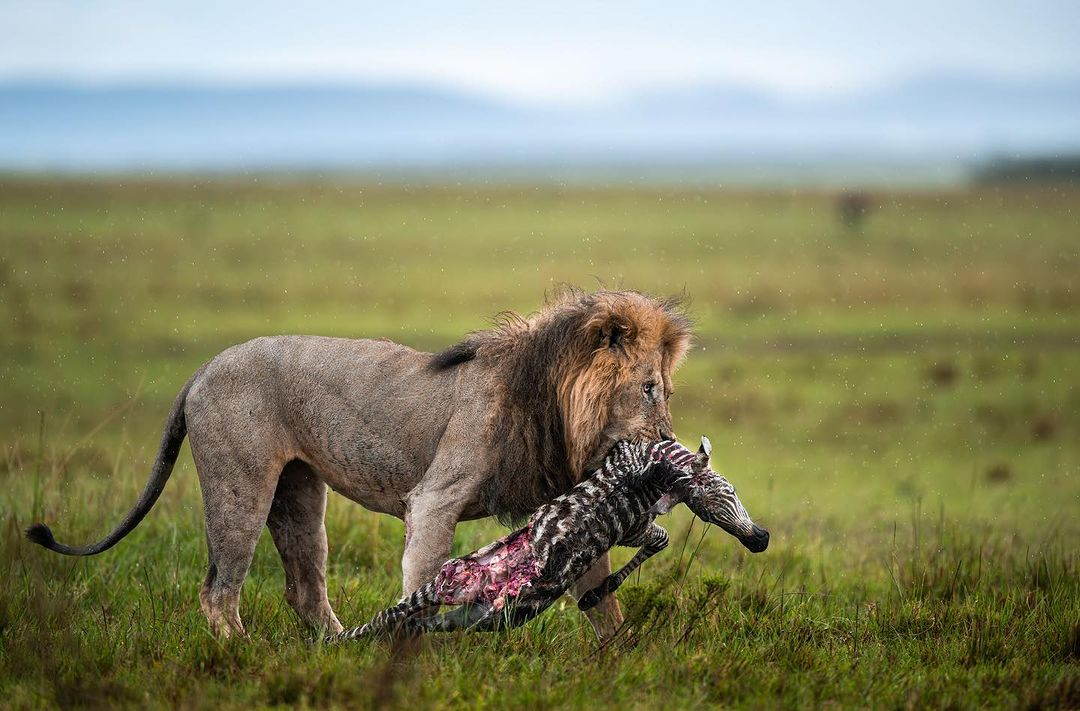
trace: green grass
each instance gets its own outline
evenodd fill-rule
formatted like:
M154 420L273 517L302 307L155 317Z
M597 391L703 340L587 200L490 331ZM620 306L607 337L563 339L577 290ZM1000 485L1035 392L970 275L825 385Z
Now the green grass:
M841 229L831 195L813 192L492 187L400 187L341 182L143 180L130 182L7 178L0 185L0 706L406 706L524 708L617 706L1080 707L1080 219L1080 189L882 193L861 232ZM97 538L123 515L145 480L168 405L190 372L227 345L269 332L385 336L426 350L445 346L501 309L532 310L557 283L598 283L664 293L687 292L701 337L676 382L675 425L685 442L709 434L717 467L734 482L751 513L774 533L769 551L756 557L680 510L665 520L674 543L619 592L631 624L613 643L600 647L571 601L508 635L450 635L399 648L367 643L328 648L314 647L281 596L283 575L267 535L261 542L241 602L252 640L221 643L210 636L196 600L206 561L197 478L186 451L158 506L129 539L99 558L71 561L23 542L20 530L41 517L72 543ZM343 621L358 623L396 599L403 526L334 496L328 513L331 600ZM454 551L471 551L502 530L490 520L460 526Z

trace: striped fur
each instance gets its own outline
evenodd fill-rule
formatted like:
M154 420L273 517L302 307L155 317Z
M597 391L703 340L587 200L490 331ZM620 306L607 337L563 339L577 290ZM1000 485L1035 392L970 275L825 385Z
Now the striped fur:
M372 634L403 632L409 634L467 628L491 631L521 624L546 610L606 552L616 545L639 547L633 559L579 599L579 607L585 611L616 590L632 571L668 545L668 533L653 520L676 503L685 502L711 522L731 518L731 511L740 511L751 528L761 531L750 521L730 484L708 467L707 439L696 455L674 440L648 444L623 441L616 444L596 472L563 495L536 510L524 527L467 556L447 561L436 577L364 625L327 638L331 641L350 640ZM446 605L459 606L449 613L425 616L418 613ZM733 524L723 528L744 539Z

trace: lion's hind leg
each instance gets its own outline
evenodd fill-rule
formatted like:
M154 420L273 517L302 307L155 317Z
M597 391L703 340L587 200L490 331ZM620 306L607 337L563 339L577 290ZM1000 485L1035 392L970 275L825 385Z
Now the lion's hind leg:
M217 574L217 566L213 546L208 534L207 536L207 547L209 560L207 573L201 586L199 596L201 609L208 620L212 619L213 612L212 599L215 581Z
M267 523L285 571L285 596L290 605L307 624L333 634L343 630L328 601L326 582L326 565L328 549L324 520L327 495L327 486L308 465L298 460L294 460L285 466L279 479Z
M200 603L214 633L224 636L233 634L246 635L239 613L240 592L249 569L260 534L267 521L278 477L284 465L276 446L252 436L235 436L232 413L213 413L190 418L189 438L202 490L209 556L208 572L200 593Z

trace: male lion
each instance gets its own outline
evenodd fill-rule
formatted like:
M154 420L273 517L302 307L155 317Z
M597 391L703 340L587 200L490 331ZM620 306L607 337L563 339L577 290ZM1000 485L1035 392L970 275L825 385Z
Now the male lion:
M187 434L203 492L210 565L200 593L201 606L215 632L245 634L238 610L239 594L263 526L268 526L285 568L287 600L305 622L333 633L343 630L327 599L325 573L327 550L324 517L328 486L370 509L404 518L403 589L408 593L436 574L450 553L456 522L493 515L505 521L524 518L538 506L571 488L619 440L673 439L668 400L672 392L672 374L689 347L690 324L675 300L658 300L633 291L584 293L571 289L530 317L504 314L493 329L474 333L440 354L422 353L386 340L358 340L305 336L263 337L228 349L200 368L182 388L172 407L148 484L134 507L114 530L100 542L79 548L57 543L47 527L38 523L27 532L29 539L63 555L93 555L113 546L138 525L162 492ZM615 598L607 597L588 614L598 636L607 636L622 620ZM606 555L575 586L578 595L596 586L611 570Z

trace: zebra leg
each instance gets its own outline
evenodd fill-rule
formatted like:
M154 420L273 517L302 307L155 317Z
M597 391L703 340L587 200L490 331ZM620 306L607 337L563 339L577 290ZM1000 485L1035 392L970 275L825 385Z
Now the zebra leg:
M615 592L630 574L649 558L665 549L668 545L669 538L665 529L652 522L649 527L639 536L633 539L621 542L625 545L642 546L629 562L617 571L608 576L596 587L582 595L578 602L579 609L583 611L593 608L605 595Z
M615 595L609 595L601 598L595 606L584 612L599 641L603 641L614 635L624 622L624 618L618 601ZM569 589L570 594L576 599L581 595L596 586L612 572L609 553L605 552L600 557L582 576L572 583Z
M333 635L327 636L324 641L328 643L352 640L368 635L373 635L393 633L407 620L414 615L429 609L439 607L441 604L435 594L436 582L434 580L420 588L407 597L402 599L398 604L375 615L372 620L362 626Z
M416 634L432 632L450 632L462 629L469 629L491 616L493 611L490 605L479 603L469 603L461 606L449 612L433 616L411 617L404 621L402 629L407 634Z
M524 602L511 604L505 607L500 611L494 611L487 617L477 622L471 629L479 631L494 632L517 627L526 623L546 610L562 593L560 592L555 598L547 599L535 599Z

